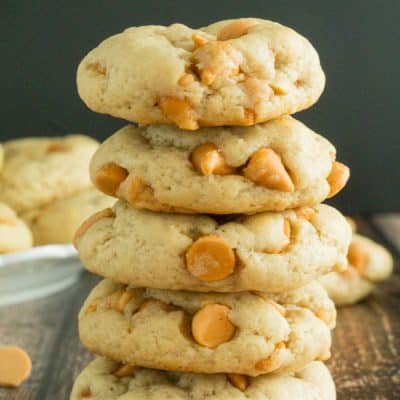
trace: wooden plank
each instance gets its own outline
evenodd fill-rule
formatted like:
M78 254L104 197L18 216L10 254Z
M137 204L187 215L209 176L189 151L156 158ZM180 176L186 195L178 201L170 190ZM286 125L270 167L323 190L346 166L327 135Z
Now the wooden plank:
M77 323L77 316L82 305L91 290L100 279L93 275L86 273L82 278L76 288L71 299L71 308L68 314L65 316L58 340L52 352L53 356L48 368L48 373L39 391L37 399L39 400L69 399L70 392L75 378L94 356L87 351L80 345Z
M68 399L73 380L77 374L87 363L91 356L81 348L79 341L76 322L78 312L85 298L99 278L84 272L78 284L71 288L46 298L11 306L0 308L0 344L15 344L22 347L30 354L33 364L32 377L20 387L16 389L8 389L0 388L0 400L21 400ZM55 385L60 394L50 396Z
M337 327L333 334L332 358L328 363L335 380L339 399L400 399L400 328L399 319L400 299L398 295L400 291L400 278L397 258L395 272L391 279L377 287L375 293L363 302L357 305L338 309L338 318ZM360 233L364 234L384 245L388 245L387 241L370 221L362 218L356 218L357 225Z

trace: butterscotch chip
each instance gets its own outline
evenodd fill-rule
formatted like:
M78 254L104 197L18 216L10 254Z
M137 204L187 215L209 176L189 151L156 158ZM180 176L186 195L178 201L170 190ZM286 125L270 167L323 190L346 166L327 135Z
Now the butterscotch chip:
M79 394L80 397L78 398L88 398L92 396L92 392L91 392L90 388L86 387L82 389Z
M18 386L29 377L32 368L32 364L29 355L23 350L17 347L11 347L0 347L0 386L13 387Z
M97 170L93 178L93 182L96 187L103 192L111 196L115 195L121 183L126 179L128 175L128 171L124 168L112 162L111 162L104 165Z
M171 304L168 304L162 301L156 299L150 298L142 302L138 308L137 312L143 311L149 307L155 306L165 311L169 312L178 310L178 308Z
M198 239L190 246L186 253L186 265L189 272L194 276L203 281L217 281L225 278L233 273L235 268L235 255L231 246L223 239L217 236L206 236Z
M250 109L246 108L244 112L244 118L241 124L239 125L250 126L254 124L255 124L256 119L256 115L254 111Z
M164 96L159 99L159 104L160 108L165 116L171 121L183 129L190 130L194 130L198 129L198 124L195 111L190 104L186 99L182 99L170 96Z
M277 365L282 362L280 359L280 351L286 347L285 343L283 342L279 342L275 347L274 351L268 358L259 360L256 364L255 367L259 370L264 372L262 373L266 373L271 371L277 368Z
M231 167L227 165L223 156L220 150L213 144L204 144L197 147L196 148L191 155L191 160L196 170L202 173L203 175L208 176L213 174L218 175L227 175L235 173L235 168Z
M346 184L350 176L350 169L345 165L339 162L335 161L332 166L331 172L327 178L330 187L330 191L328 197L329 198L335 196L338 192L342 190Z
M240 65L243 59L241 52L237 50L229 43L224 42L210 41L194 51L193 58L197 70L198 70L202 83L206 86L217 84L224 79L231 79L239 74L240 69Z
M139 178L137 177L132 177L134 178L130 178L128 183L127 190L127 200L130 204L134 205L136 200L141 193L145 190L147 185Z
M138 367L133 375L125 377L123 381L116 379L113 373L120 364L107 358L99 357L90 363L80 374L77 378L72 389L71 400L82 400L83 394L89 393L86 397L92 400L124 400L128 399L143 400L165 400L169 399L190 400L248 400L252 399L263 400L336 400L336 393L334 383L327 367L321 362L314 361L294 373L283 372L278 375L272 374L261 375L243 390L243 385L236 386L229 377L233 376L236 383L249 380L246 376L205 373L206 374L190 374L182 372L171 372L162 370L142 368Z
M301 207L295 210L296 214L299 218L303 218L310 222L313 218L315 215L315 210L311 207Z
M114 292L106 299L106 304L109 309L112 309L116 311L121 311L119 308L119 304L121 297L124 292L123 290L119 290Z
M226 40L233 39L237 38L246 34L251 27L258 24L258 21L249 19L248 20L242 19L226 25L218 32L217 36L217 40Z
M113 373L114 376L119 377L124 377L132 375L132 374L135 370L137 368L136 366L125 364L127 365L123 365L116 369Z
M114 212L111 208L107 208L94 214L88 218L82 223L78 229L75 234L74 240L73 240L75 247L78 247L78 242L81 238L88 230L90 227L100 220L104 218L109 218L114 216Z
M94 299L91 303L86 309L85 311L86 313L90 313L96 311L98 306L101 304L101 299Z
M308 40L288 27L267 20L252 18L221 21L199 29L192 29L184 25L131 27L103 41L82 60L77 71L78 94L91 110L143 124L175 124L186 130L197 129L201 126L228 126L239 120L241 125L268 121L306 109L316 102L324 89L325 79L317 53ZM254 98L240 88L247 75L259 81L259 86L267 89L272 95ZM160 106L159 98L185 99L186 104ZM192 71L201 78L194 81L180 80L183 71ZM243 110L249 108L254 111L255 119L243 119ZM194 117L189 110L195 110ZM184 116L187 111L190 116ZM177 107L182 111L176 112Z
M204 347L214 348L221 344L230 340L234 335L236 328L229 319L229 314L230 310L227 306L219 304L209 304L197 312L194 316L192 322L192 333L195 340Z
M183 86L187 86L194 82L195 80L195 78L193 74L186 73L181 76L181 77L178 81L179 85Z
M47 152L50 153L66 151L66 148L64 144L62 143L56 142L52 142L54 143L50 143L47 147Z
M370 255L369 254L369 249L363 243L359 242L352 242L349 247L348 256L349 263L357 269L361 273L363 272L369 260Z
M13 218L10 217L0 216L0 225L5 225L11 227L13 227L17 226L18 221L17 217Z
M336 318L336 313L334 312L330 312L323 308L315 311L315 315L323 321L329 326L330 326L334 325Z
M194 33L192 36L192 39L194 43L196 49L202 46L208 42L209 40L203 36L199 35L198 33Z
M247 166L243 171L246 178L256 183L264 186L270 189L286 192L293 192L295 189L294 185L289 175L284 166L281 158L274 150L267 148L263 148L254 153L251 157Z
M237 388L243 392L244 391L248 388L249 384L249 379L247 376L236 374L227 374L227 377L230 383Z
M283 88L280 86L276 84L270 83L269 85L270 87L273 91L276 96L283 96L287 94L287 91Z
M104 65L103 66L100 62L96 62L94 63L89 65L88 67L94 71L102 75L105 75L106 73L106 69Z

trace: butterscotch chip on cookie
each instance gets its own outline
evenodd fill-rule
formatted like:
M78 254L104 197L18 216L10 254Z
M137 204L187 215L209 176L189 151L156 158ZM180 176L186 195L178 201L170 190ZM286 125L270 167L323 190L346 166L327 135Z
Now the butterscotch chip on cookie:
M296 373L277 375L264 375L257 377L252 377L237 375L234 381L229 374L197 374L161 371L142 368L135 368L122 377L115 374L121 367L120 363L104 358L97 358L88 365L77 378L72 389L71 400L85 400L89 398L93 400L162 400L170 399L193 400L246 400L250 399L267 400L332 400L336 399L335 386L329 371L322 362L312 362ZM245 385L238 385L238 381L245 382Z
M33 234L35 245L41 245L55 243L72 243L76 231L83 221L95 212L103 209L112 205L116 201L111 197L107 196L99 192L96 189L92 188L57 200L47 205L27 211L21 214L21 218L28 224Z
M375 289L376 285L389 277L393 268L393 259L389 252L382 246L368 238L358 234L354 234L349 248L348 255L349 268L341 272L334 272L321 277L320 281L327 291L332 300L338 305L342 305L353 304L365 298Z
M297 288L324 274L336 270L342 270L347 264L346 256L351 237L351 230L344 217L332 207L323 205L280 212L266 212L250 216L237 216L225 221L202 215L162 214L150 211L134 209L124 202L118 201L112 210L85 221L75 241L82 262L89 271L115 281L136 286L180 290L230 292L253 290L280 292Z
M276 211L303 206L315 205L325 199L331 192L331 186L335 185L336 192L345 185L349 170L340 169L347 177L343 177L335 167L335 149L328 141L291 117L284 117L276 120L250 127L203 128L195 133L182 134L179 128L167 125L139 127L129 125L118 131L104 142L94 156L90 166L92 180L96 187L105 193L125 200L134 207L166 212L226 214L235 213L252 213L264 211Z
M98 146L98 142L86 136L80 135L69 135L64 137L46 138L28 138L9 141L4 143L4 163L0 175L0 200L10 205L18 214L34 208L43 206L57 200L90 187L90 180L87 171L90 159Z
M177 371L203 373L226 373L256 376L270 372L285 372L297 370L314 360L323 360L329 358L331 341L330 330L335 324L335 307L322 287L316 281L298 290L281 295L262 292L242 292L234 294L201 293L135 288L104 280L92 291L79 314L79 328L81 341L90 351L127 364L144 367Z
M325 78L317 53L309 41L288 27L267 20L248 18L222 21L200 29L192 29L180 23L167 26L146 26L130 28L103 41L82 60L77 71L77 82L79 95L89 108L97 112L108 114L134 122L149 124L175 124L184 130L195 130L203 126L252 125L305 109L317 101L324 88Z
M0 254L10 253L27 249L32 247L33 242L32 233L28 227L16 214L10 207L0 202Z

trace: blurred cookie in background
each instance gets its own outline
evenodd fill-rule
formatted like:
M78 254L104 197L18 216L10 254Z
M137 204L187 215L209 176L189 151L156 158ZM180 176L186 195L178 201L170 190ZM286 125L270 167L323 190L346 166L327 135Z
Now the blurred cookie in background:
M370 239L356 233L355 234L356 226L353 220L349 219L348 220L353 229L353 236L348 253L348 259L349 265L348 269L342 272L336 272L330 273L320 278L320 281L328 292L329 295L336 305L348 305L356 303L368 296L375 288L377 283L385 280L391 275L393 267L393 259L390 253L384 247Z
M2 144L0 144L0 170L2 169L4 156L4 150Z
M27 249L32 247L33 241L32 234L30 230L27 226L16 214L10 207L3 203L0 203L0 254L9 253Z
M30 210L21 214L21 217L32 230L35 245L41 245L55 243L71 243L76 230L87 217L100 210L113 205L115 199L105 195L92 188L55 201L47 205Z
M8 141L3 143L4 156L3 167L0 173L0 201L9 205L19 214L35 208L49 204L57 200L85 190L91 186L88 171L89 162L98 146L98 142L87 136L74 134L62 137L46 138L26 138Z

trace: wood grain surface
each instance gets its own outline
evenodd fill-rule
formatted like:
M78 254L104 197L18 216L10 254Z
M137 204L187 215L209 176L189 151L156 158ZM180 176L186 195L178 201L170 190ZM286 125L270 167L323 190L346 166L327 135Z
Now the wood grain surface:
M334 333L334 341L331 359L328 363L337 384L338 400L385 400L400 400L400 281L399 260L400 238L400 216L392 215L389 219L385 216L358 218L360 231L375 239L389 248L396 260L395 272L391 279L380 286L372 296L362 303L355 306L340 308L338 315L338 323ZM0 389L0 400L67 400L75 377L87 364L93 356L83 349L79 342L77 327L77 313L90 290L100 279L84 272L79 283L72 288L43 299L12 306L0 307L0 344L16 344L28 351L33 361L33 372L31 378L18 389Z

